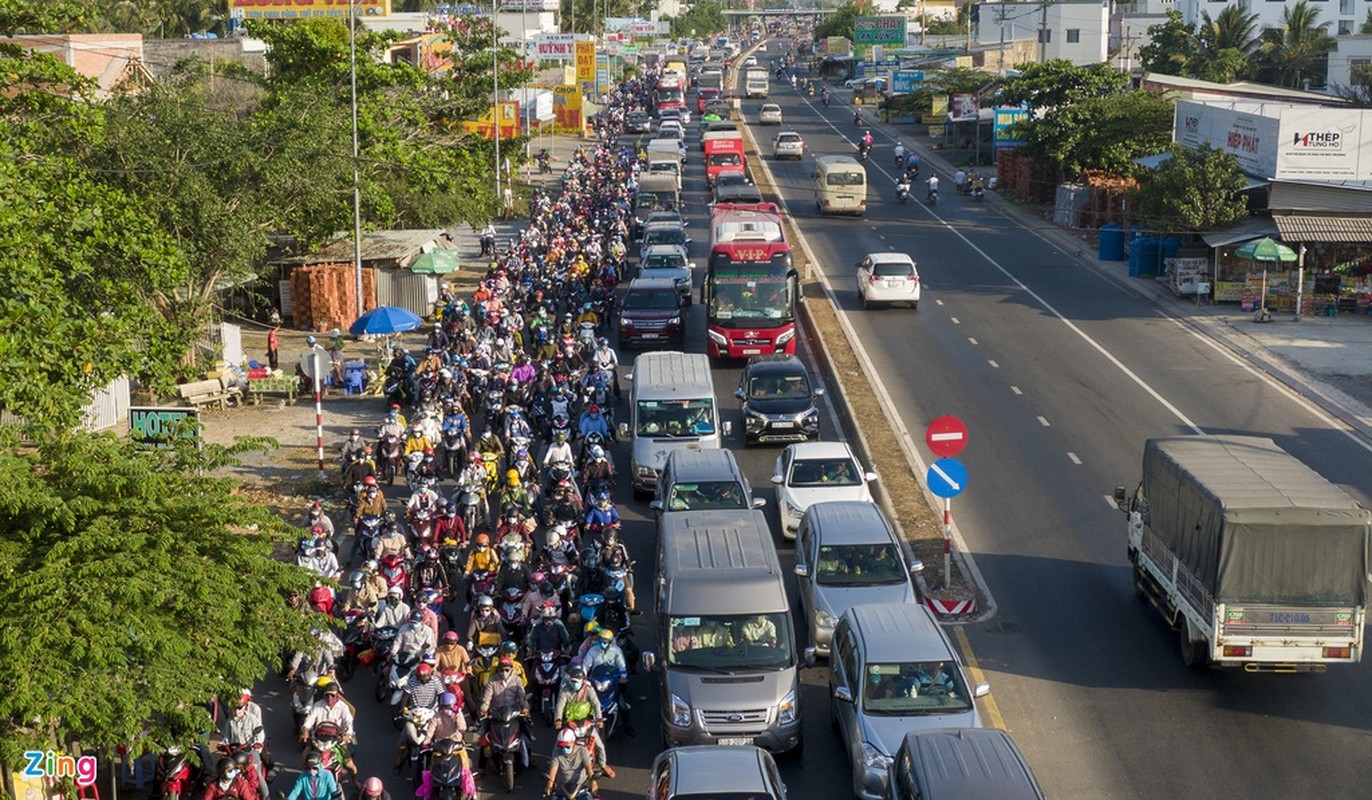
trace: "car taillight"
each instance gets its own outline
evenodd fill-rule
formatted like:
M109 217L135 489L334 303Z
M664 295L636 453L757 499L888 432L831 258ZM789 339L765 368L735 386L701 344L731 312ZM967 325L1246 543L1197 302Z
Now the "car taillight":
M875 283L883 279L881 277L875 274L872 274L869 278L869 282Z
M919 276L918 275L915 275L911 276L907 276L912 282L916 282L916 284L919 280Z
M1323 648L1323 657L1330 659L1347 659L1351 658L1351 647L1345 646L1341 647L1327 647Z
M1252 652L1251 646L1226 645L1222 650L1222 654L1224 658L1235 658L1250 657Z

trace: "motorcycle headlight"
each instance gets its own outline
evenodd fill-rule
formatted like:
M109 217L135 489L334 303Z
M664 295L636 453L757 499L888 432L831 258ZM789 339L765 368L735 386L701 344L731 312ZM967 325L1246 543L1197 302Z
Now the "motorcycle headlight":
M778 722L782 724L787 724L795 722L798 718L797 694L794 689L786 695L778 706Z
M892 763L893 759L865 741L862 745L862 762L864 766L878 770L886 770Z
M778 336L775 344L780 347L788 343L795 338L795 330L793 327L792 329L785 331Z
M670 698L671 702L671 724L677 727L686 728L690 726L691 720L691 713L689 704L673 693Z

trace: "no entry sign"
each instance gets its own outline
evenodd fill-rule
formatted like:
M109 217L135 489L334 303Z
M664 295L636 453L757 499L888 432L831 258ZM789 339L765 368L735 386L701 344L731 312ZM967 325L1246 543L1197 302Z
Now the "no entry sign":
M967 427L959 418L951 416L942 416L931 422L926 429L926 442L930 450L935 454L941 457L948 458L958 455L966 446L968 435Z

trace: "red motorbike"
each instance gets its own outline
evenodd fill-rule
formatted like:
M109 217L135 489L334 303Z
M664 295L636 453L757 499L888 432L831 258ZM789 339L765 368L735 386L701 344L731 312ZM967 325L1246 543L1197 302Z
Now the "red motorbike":
M405 559L401 554L389 553L381 558L379 562L380 573L389 588L398 586L403 589L407 587L407 572Z

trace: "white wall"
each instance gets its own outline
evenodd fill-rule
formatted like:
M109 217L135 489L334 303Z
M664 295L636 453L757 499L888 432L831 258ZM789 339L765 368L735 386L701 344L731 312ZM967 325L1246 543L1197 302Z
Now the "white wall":
M994 47L1002 41L1029 40L1038 41L1042 27L1047 39L1042 49L1045 59L1066 59L1075 64L1084 65L1103 62L1107 60L1110 28L1110 0L1069 0L1052 3L979 3L980 24L977 33L978 44Z
M1310 5L1320 12L1317 22L1329 22L1328 32L1332 35L1337 35L1341 32L1355 32L1364 19L1372 0L1311 0ZM1279 28L1285 8L1295 5L1296 0L1237 0L1237 4L1247 12L1258 16L1257 24L1259 28ZM1236 0L1175 0L1175 7L1182 13L1185 20L1193 23L1201 21L1201 12L1207 12L1212 19ZM1142 2L1157 4L1162 0L1138 0Z
M1348 86L1352 84L1351 67L1356 64L1372 64L1372 35L1337 36L1337 49L1328 55L1328 86Z

